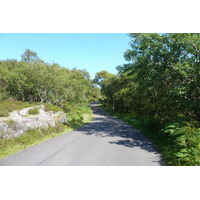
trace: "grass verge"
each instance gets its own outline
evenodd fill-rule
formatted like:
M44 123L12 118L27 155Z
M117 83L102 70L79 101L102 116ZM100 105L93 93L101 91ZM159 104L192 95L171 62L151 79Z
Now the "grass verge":
M87 123L91 122L93 117L93 115L90 107L88 106L87 108L85 107L84 111L82 111L80 116L79 116L77 121L77 116L72 116L71 112L70 114L69 121L69 125L64 125L60 123L59 123L54 127L50 127L47 129L33 129L28 131L27 133L15 138L0 139L0 159L4 158L8 156L16 153L28 147L30 147L50 139L71 131L80 127ZM53 105L48 105L47 110L59 111L63 110ZM8 103L3 104L8 106ZM21 107L14 106L15 108L17 108ZM78 114L76 113L72 113L76 115ZM26 107L28 107L31 105L29 104L30 105Z
M0 139L0 159L4 158L8 156L16 153L24 149L38 144L50 139L64 134L80 127L87 123L91 122L92 121L91 117L90 119L85 119L84 122L78 124L74 124L72 127L64 125L60 125L55 127L50 127L47 129L34 129L30 130L25 134L16 138Z
M73 130L71 127L66 126L62 124L57 124L57 126L55 127L50 127L47 129L34 129L27 131L27 133L15 138L10 138L0 139L0 159L1 159L8 156L18 152L28 147L30 147L45 141L57 136L61 135L70 131Z

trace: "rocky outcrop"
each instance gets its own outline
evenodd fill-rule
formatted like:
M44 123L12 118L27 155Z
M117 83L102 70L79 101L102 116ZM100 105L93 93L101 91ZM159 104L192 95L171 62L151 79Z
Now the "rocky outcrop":
M59 122L66 124L68 123L67 118L65 113L61 111L56 112L50 111L46 111L44 110L45 106L44 105L40 105L38 106L34 106L17 111L14 111L10 113L9 117L0 117L0 138L7 138L19 136L25 133L27 130L37 128L48 128L49 126L53 127ZM29 115L29 110L38 107L39 114L33 115Z

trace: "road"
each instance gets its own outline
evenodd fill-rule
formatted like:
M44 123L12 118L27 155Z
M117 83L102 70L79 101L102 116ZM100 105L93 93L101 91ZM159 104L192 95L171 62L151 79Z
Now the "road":
M40 144L26 149L18 153L1 160L0 161L0 166L159 166L164 165L159 154L155 150L151 142L146 139L141 133L126 123L108 114L102 110L98 104L94 103L91 105L94 115L94 120L86 125L75 130L51 139Z

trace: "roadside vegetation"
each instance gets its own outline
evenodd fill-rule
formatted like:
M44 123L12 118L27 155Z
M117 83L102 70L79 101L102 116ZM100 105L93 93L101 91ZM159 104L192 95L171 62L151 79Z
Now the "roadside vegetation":
M65 125L61 123L57 123L55 127L50 127L46 129L32 129L28 131L24 134L18 137L0 139L0 159L8 156L18 152L28 147L35 145L52 138L63 134L73 130L83 125L92 121L92 117L93 117L91 109L87 103L85 106L78 107L74 106L74 109L69 110L68 109L66 114L67 114L68 123L69 124ZM24 102L24 106L23 107L23 102L13 101L9 101L13 106L13 108L23 109L29 105L28 107L32 106L37 104L30 104L30 105L26 102ZM45 109L48 111L63 111L62 109L56 106L47 104L42 104L46 106ZM16 123L12 120L8 120L7 123L9 126L13 126ZM4 102L3 104L0 103L1 108L2 107L6 105L8 105ZM32 112L28 114L35 114L35 111L30 111ZM13 112L13 109L8 109ZM21 105L18 108L17 105ZM72 108L72 106L69 107Z
M66 126L60 123L54 127L50 127L47 129L34 129L27 131L27 133L18 137L0 139L0 159L1 159L8 156L18 152L26 148L40 143L44 141L60 135L72 130L72 128Z
M16 101L9 99L4 100L6 99L0 101L0 117L7 117L9 116L9 112L11 112L15 110L21 110L21 109L33 106L39 105L39 103L32 103L28 102Z
M28 112L29 115L35 115L39 114L39 108L37 106L36 108L30 109Z
M0 159L28 147L64 133L79 127L84 124L92 120L92 112L89 103L94 100L98 99L100 95L100 89L94 86L89 74L86 70L81 70L75 69L70 70L55 63L52 64L46 63L38 57L37 53L27 49L21 57L21 61L13 60L8 60L0 61L0 117L8 117L10 112L29 107L44 104L46 111L63 111L67 114L68 125L65 125L58 123L56 127L50 127L47 129L38 129L30 130L25 134L16 138L4 139L0 139ZM30 116L38 114L38 107L29 111ZM8 124L12 125L12 122L8 121Z
M103 71L97 73L94 82L100 86L103 98L102 103L108 108L118 114L121 118L130 123L147 135L157 146L162 154L165 161L168 165L200 165L200 34L145 34L141 34L129 34L130 38L130 44L131 48L125 52L124 57L129 63L117 67L118 74L116 75Z

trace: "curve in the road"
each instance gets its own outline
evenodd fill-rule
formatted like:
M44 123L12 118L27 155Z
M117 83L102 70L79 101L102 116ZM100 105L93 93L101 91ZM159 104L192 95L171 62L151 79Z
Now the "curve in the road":
M164 165L160 155L155 150L153 144L138 131L128 124L104 112L97 103L91 104L94 115L94 120L82 127L74 131L69 132L65 134L49 140L40 144L26 149L16 154L10 156L4 159L0 160L0 165L28 166L29 165L33 166L44 165L48 166L52 165L55 166L59 165L64 166L137 166L159 166Z

